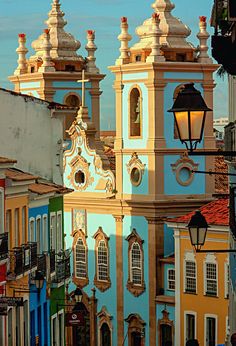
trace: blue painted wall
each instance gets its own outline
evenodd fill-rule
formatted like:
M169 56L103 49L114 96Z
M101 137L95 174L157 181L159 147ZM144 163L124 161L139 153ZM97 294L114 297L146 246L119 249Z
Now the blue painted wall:
M39 335L39 331L41 328L41 341L39 345L41 346L50 345L50 301L47 300L46 295L46 281L44 281L44 285L40 292L39 296L38 294L35 285L30 285L30 312L31 314L34 310L34 315L35 317L34 322L30 321L30 323L34 323L34 327L31 326L30 330L35 332L35 335L31 335L30 334L32 342L35 342L35 336ZM41 321L38 321L38 309L41 308ZM44 314L44 310L46 307L46 317ZM32 343L31 346L35 345L35 343ZM42 327L39 329L39 325Z
M131 158L130 154L126 156L124 154L123 159L123 193L126 194L137 194L146 195L149 193L148 178L148 156L143 155L139 155L139 158L145 166L144 173L142 179L142 180L139 186L135 186L131 184L130 176L127 170L127 165Z
M43 216L46 215L47 215L47 226L50 224L48 224L49 220L48 213L49 210L48 205L38 207L30 208L29 209L28 216L30 221L31 218L34 218L35 220L34 236L34 240L36 240L36 221L37 217L40 217L41 219L41 233L40 242L41 244L40 249L41 251L44 250L44 251L49 250L48 245L47 248L48 249L42 249L43 239L42 229L43 227ZM48 231L47 244L49 244L49 228L47 227ZM29 240L30 238L30 234L28 234Z

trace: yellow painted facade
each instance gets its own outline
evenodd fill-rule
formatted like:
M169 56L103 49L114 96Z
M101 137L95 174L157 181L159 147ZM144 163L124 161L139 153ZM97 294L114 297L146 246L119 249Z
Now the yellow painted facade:
M216 345L221 345L225 343L227 331L228 302L227 279L226 269L228 264L228 253L196 253L191 245L189 235L186 228L175 229L176 249L176 277L177 291L176 300L180 302L176 304L176 319L179 319L180 334L177 338L179 337L180 343L176 340L178 345L185 345L186 339L186 314L195 315L195 337L201 346L208 346L206 326L206 317L212 317L216 318ZM221 229L213 230L208 230L206 241L204 246L204 250L217 249L228 249L228 227L221 227ZM214 257L217 265L217 296L212 296L206 294L206 283L204 265L208 256ZM194 258L196 265L196 293L187 293L185 285L186 280L185 273L185 261L189 253ZM177 282L179 277L179 286Z

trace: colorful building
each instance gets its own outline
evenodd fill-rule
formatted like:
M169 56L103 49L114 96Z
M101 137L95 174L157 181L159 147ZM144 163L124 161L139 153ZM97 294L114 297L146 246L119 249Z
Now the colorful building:
M229 212L228 207L229 201L227 197L210 202L199 209L206 219L209 226L204 247L202 249L209 251L205 253L196 253L191 244L189 235L187 225L194 212L185 215L172 220L168 222L168 226L174 229L175 245L175 345L184 345L189 339L197 339L200 345L210 346L211 345L224 345L228 337L229 327L228 315L229 281L229 257L228 253L214 253L214 250L224 250L228 249L229 235Z

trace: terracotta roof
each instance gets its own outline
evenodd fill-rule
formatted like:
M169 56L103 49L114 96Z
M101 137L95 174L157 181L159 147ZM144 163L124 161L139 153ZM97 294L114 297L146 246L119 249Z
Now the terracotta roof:
M0 163L15 163L18 161L4 157L0 157Z
M26 181L39 178L37 177L39 176L35 176L29 173L24 172L20 170L13 168L5 170L5 174L7 178L12 179L14 181Z
M35 193L44 194L52 192L55 192L59 194L67 194L74 191L71 189L54 183L42 180L41 180L36 184L33 184L34 186L30 186L31 190L33 188L36 192L36 189L41 192L37 192ZM39 187L35 187L35 186L36 185L40 185ZM34 192L33 190L32 192Z
M34 192L32 193L36 193L40 195L56 192L57 192L57 188L46 185L45 184L35 183L36 184L31 184L29 187L29 191Z
M215 193L220 194L227 194L229 193L228 176L224 175L215 175ZM219 157L215 157L215 171L218 172L224 173L228 173L228 169L227 165L224 160L224 157L222 156L217 156Z
M217 225L228 226L229 224L229 209L228 207L229 203L229 199L227 198L221 198L216 200L215 200L199 208L199 209L206 219L207 223L210 225ZM192 212L174 219L167 219L171 222L180 223L188 223L195 212L196 211L192 211Z

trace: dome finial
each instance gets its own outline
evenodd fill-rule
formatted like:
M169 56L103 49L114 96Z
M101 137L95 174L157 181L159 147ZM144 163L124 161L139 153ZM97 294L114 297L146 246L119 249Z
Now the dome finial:
M129 63L130 61L130 50L128 44L132 37L128 32L128 22L127 17L121 17L121 23L120 28L121 26L121 32L119 36L118 35L118 39L121 43L120 52L121 53L119 57L116 61L116 65L120 65Z
M18 61L18 66L14 73L14 75L20 75L26 73L27 73L27 64L26 55L28 51L28 50L25 45L26 41L26 35L22 33L20 33L19 35L18 33L18 38L19 46L16 50L17 54L18 52L19 57L17 63Z

